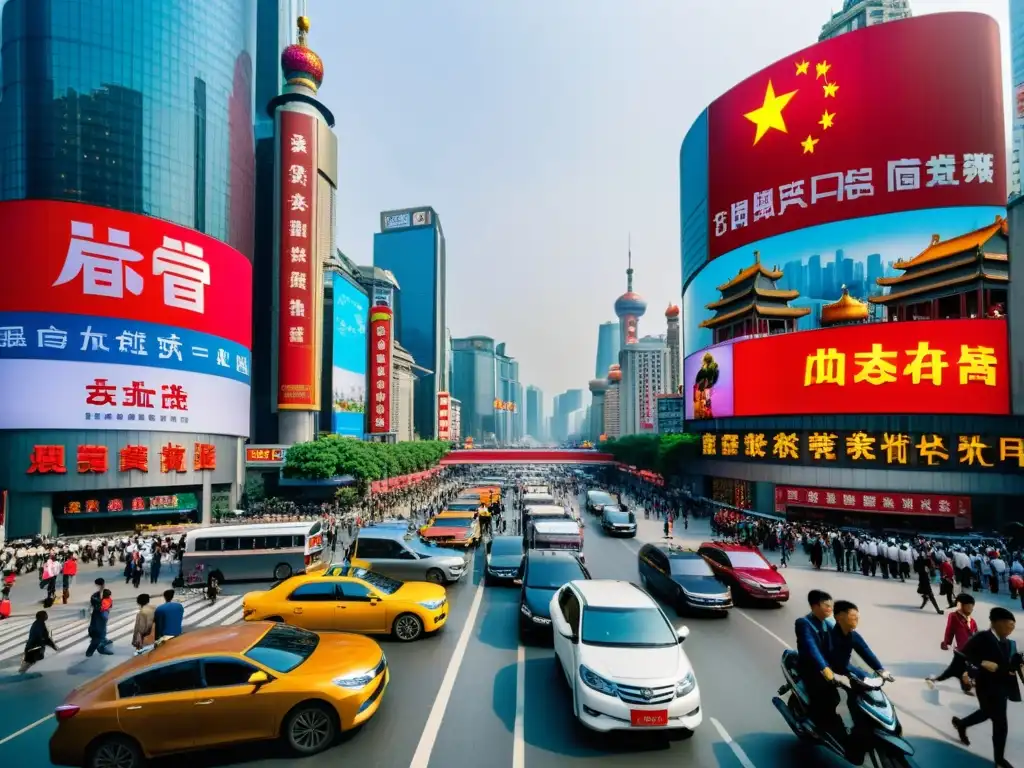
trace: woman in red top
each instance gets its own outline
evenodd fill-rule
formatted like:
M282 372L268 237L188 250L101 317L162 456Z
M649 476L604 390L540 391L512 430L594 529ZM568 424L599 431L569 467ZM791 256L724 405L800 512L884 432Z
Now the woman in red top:
M70 588L77 573L78 562L74 553L69 553L67 559L63 562L62 571L62 600L63 604L67 604L70 597Z
M954 571L953 566L950 560L946 559L941 562L939 566L940 580L940 595L946 596L947 604L947 608L951 609L955 607L956 603L953 596L954 588Z
M949 613L941 648L948 651L952 645L955 649L953 659L947 668L940 675L926 678L926 684L934 690L935 683L948 679L957 678L965 695L972 695L970 679L968 673L966 661L961 651L971 637L978 632L977 622L971 617L976 601L971 595L965 593L959 595L956 602L957 610Z

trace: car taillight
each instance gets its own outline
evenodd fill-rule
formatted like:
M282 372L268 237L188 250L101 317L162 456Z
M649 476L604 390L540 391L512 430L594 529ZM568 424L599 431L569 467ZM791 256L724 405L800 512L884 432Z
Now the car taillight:
M305 555L304 559L304 563L307 567L311 563L312 559L310 555Z
M80 707L73 705L62 705L55 708L54 715L58 722L69 720L79 713Z

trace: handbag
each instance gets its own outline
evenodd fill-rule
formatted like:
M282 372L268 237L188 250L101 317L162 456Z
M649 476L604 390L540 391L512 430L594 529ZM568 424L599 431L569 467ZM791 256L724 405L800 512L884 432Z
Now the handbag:
M44 656L44 651L42 646L26 649L24 656L24 661L33 664L43 660Z

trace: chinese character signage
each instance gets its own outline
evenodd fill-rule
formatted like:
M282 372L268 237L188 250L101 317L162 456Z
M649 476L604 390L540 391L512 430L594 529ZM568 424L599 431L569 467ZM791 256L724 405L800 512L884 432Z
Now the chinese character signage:
M446 391L439 391L438 396L437 427L437 439L440 441L449 441L451 438L452 416L451 411L451 400L450 393Z
M279 340L278 347L278 409L315 411L320 409L320 348L322 300L321 290L322 272L317 255L317 231L315 205L318 175L316 155L317 147L317 121L312 115L283 109L279 112L278 145L280 168Z
M925 516L955 518L955 527L962 529L970 528L972 520L971 498L962 496L834 489L775 486L775 508L777 513L784 514L791 508L804 508L843 511L850 513L871 513L906 516Z
M979 14L952 13L922 16L895 24L884 24L828 40L784 58L734 87L709 107L706 120L708 140L708 255L710 259L766 237L827 222L916 209L1006 204L1006 171L1001 78L998 25L992 18Z
M1006 320L966 319L862 324L752 338L713 347L687 357L684 363L687 419L704 419L744 416L846 414L978 414L1003 415L1009 412L1009 368Z
M332 302L333 324L332 355L332 431L336 434L362 438L365 432L366 390L368 356L367 341L367 329L369 302L367 295L343 275L335 273L332 277Z
M70 465L72 471L82 475L116 472L126 476L134 472L147 475L150 471L150 449L148 445L138 444L129 444L122 447L113 456L106 445L78 444L72 454L61 444L39 444L33 446L26 463L26 473L31 474L68 474ZM216 470L216 449L214 445L196 441L188 447L168 441L160 447L154 458L161 474L182 473L188 472L188 455L192 455L192 471Z
M377 306L370 309L369 342L369 373L368 377L369 391L369 400L368 433L373 434L386 434L393 431L391 421L392 353L393 338L392 333L392 310L387 307Z
M496 411L504 411L513 413L517 411L517 407L514 402L506 401L499 399L494 399L493 406Z
M701 432L700 451L702 457L749 462L782 463L815 466L872 469L916 469L932 471L948 471L961 470L981 472L1024 473L1024 437L1009 435L915 433L895 431L839 430L745 430Z
M94 498L68 497L59 498L55 508L61 510L55 514L61 516L94 515L129 516L149 514L175 514L186 515L198 511L198 499L194 493L182 493L152 496L141 496Z
M245 461L247 466L254 467L267 467L284 466L287 448L284 446L246 446L245 451Z

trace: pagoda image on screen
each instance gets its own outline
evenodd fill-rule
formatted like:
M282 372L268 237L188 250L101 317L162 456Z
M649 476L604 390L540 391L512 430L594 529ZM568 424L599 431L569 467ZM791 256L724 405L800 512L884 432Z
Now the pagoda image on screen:
M776 284L785 274L776 267L769 269L762 264L759 251L754 251L754 263L739 270L737 275L717 288L722 298L706 305L706 309L715 312L714 316L700 323L698 327L712 329L714 345L741 337L796 331L798 319L810 315L810 307L790 307L788 303L800 297L799 291L777 289Z

